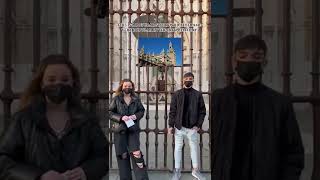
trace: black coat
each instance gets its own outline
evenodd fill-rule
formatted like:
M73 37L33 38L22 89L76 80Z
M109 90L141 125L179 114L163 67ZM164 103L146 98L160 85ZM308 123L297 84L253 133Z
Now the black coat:
M189 98L190 105L189 106L189 120L191 120L190 124L196 124L197 127L201 128L206 114L206 109L202 93L192 88L191 90L191 94L192 94ZM177 129L181 129L182 127L183 112L185 95L184 90L185 89L180 89L173 94L170 106L169 119L169 126L172 127L176 127Z
M301 172L304 167L304 150L298 125L290 98L283 95L261 84L260 92L254 97L254 117L252 133L253 133L252 152L252 169L254 180L298 180L300 176ZM214 161L212 163L214 180L230 180L230 169L232 165L232 157L235 134L236 121L237 103L235 97L235 91L234 84L223 89L216 90L213 94L213 101L212 110L214 117L213 126L213 157Z
M83 168L88 180L99 180L108 172L108 142L95 117L89 114L79 107L70 107L71 123L64 136L59 140L52 132L45 115L45 103L39 101L14 114L12 123L2 138L0 144L0 180L35 180L44 173L50 170L54 170L61 173L79 167Z
M128 105L125 103L123 94L121 92L121 94L114 97L111 102L109 108L110 118L113 122L113 126L115 130L115 132L119 132L126 129L127 128L125 124L121 119L124 116L136 115L135 125L131 127L130 126L130 130L135 131L139 131L140 129L139 124L139 120L143 118L145 110L141 101L136 95L133 95L130 104Z

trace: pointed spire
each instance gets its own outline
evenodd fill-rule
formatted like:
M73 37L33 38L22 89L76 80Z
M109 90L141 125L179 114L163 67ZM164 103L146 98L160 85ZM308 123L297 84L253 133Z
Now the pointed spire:
M173 47L173 45L171 41L169 41L169 46L168 53L175 53L175 51Z
M161 54L162 55L166 52L164 51L166 50L162 49Z
M172 43L173 42L169 41L169 49L170 49L174 48L172 47Z
M143 54L144 52L144 46L142 46L141 50L140 48L140 53Z

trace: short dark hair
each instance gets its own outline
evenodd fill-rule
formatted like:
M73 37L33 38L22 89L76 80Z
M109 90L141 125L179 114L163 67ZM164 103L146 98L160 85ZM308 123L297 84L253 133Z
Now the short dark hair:
M257 35L253 34L252 34L245 36L239 39L235 44L234 52L239 51L237 50L250 49L257 49L262 50L264 51L264 55L266 55L267 51L267 46L264 40Z
M194 78L194 76L192 72L188 72L184 74L183 78L190 77Z

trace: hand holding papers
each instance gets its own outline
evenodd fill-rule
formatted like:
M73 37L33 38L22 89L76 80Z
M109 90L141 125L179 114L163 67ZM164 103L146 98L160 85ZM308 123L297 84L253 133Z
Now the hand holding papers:
M131 119L127 119L129 120L125 121L126 126L129 128L135 124L133 120Z
M136 119L136 116L134 115L130 116L123 116L122 119L125 123L128 128L129 128L135 124L134 120Z

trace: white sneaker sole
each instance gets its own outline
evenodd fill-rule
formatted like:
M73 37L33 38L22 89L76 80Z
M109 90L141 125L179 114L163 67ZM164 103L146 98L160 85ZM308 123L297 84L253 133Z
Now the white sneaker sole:
M192 176L196 178L198 180L200 180L200 178L199 178L195 175L194 174L192 171ZM205 180L205 178L203 179Z

